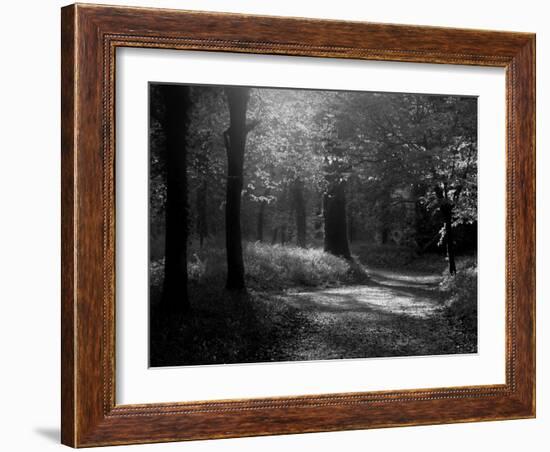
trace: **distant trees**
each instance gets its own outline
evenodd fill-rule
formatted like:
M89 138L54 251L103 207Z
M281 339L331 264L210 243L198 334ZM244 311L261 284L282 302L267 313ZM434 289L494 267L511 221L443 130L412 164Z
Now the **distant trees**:
M270 211L272 242L284 243L291 241L301 247L307 247L309 207L308 196L322 177L319 170L320 164L319 156L315 154L314 147L319 141L312 129L317 98L312 97L312 92L293 90L276 90L254 90L254 100L253 115L262 118L262 123L255 129L250 141L250 158L248 162L249 173L246 195L259 204L259 218L264 219L261 225L265 225L265 212Z
M257 234L256 239L261 242L264 240L264 228L265 216L265 212L267 205L267 200L264 199L259 201L258 215L257 220Z
M454 96L409 95L403 94L383 95L373 95L363 113L363 134L373 150L374 167L377 173L383 176L381 183L389 187L420 186L427 188L419 200L428 210L441 218L440 241L445 243L450 273L456 274L454 231L456 225L477 222L477 103L475 98Z

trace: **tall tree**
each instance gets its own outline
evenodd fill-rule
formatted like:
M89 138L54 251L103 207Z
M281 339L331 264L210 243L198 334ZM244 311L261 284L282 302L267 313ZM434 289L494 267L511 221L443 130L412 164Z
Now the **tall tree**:
M260 204L258 211L257 224L257 235L256 239L260 242L264 240L263 236L264 228L264 224L265 210L267 205L267 201L261 201Z
M209 150L210 142L209 136L210 132L203 134L200 146L200 150L192 161L195 168L197 180L196 195L196 229L199 240L199 245L202 249L204 242L209 233L208 222L208 183L210 178L210 154Z
M259 204L256 227L257 225L256 236L256 240L260 242L264 241L265 212L268 205L271 199L270 193L270 189L266 188L263 195L259 197L252 195L252 199L253 199L259 202Z
M331 183L327 191L324 196L324 225L325 229L324 242L324 250L329 253L349 259L351 258L350 248L349 247L346 206L345 181L336 181Z
M455 251L453 228L453 204L441 193L437 195L440 196L440 210L442 214L444 223L444 238L448 260L449 268L449 273L452 275L456 274ZM438 187L437 189L438 193L440 191Z
M199 246L202 248L205 240L208 235L208 219L207 211L208 193L208 181L206 177L202 180L201 184L197 190L196 204L197 206L197 231L199 238Z
M225 92L229 109L230 126L224 133L224 139L227 152L227 185L226 210L226 244L227 266L227 278L226 287L230 290L245 290L244 267L242 248L241 213L241 195L243 187L243 170L246 139L248 132L254 127L256 123L247 124L246 120L247 106L250 95L250 88L242 87L227 87Z
M296 226L296 242L299 247L306 248L306 232L307 224L306 203L304 195L304 182L298 177L293 181L292 192L292 203L295 214Z
M176 85L163 85L160 89L165 105L164 126L166 149L166 228L165 251L165 265L162 302L163 306L170 312L181 312L186 311L190 308L187 291L187 219L188 215L187 202L187 177L186 144L187 114L189 107L189 91L188 87Z
M346 188L351 169L345 145L345 133L336 121L334 113L326 111L322 118L324 160L325 190L323 200L324 228L324 251L347 259L351 259L348 235ZM336 97L336 101L341 100Z

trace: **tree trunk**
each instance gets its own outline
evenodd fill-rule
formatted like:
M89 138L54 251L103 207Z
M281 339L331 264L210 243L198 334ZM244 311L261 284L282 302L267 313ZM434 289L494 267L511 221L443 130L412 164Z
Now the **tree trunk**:
M353 242L354 238L354 220L353 213L351 207L348 206L347 212L348 216L348 237L350 245Z
M225 88L229 108L230 122L230 127L224 134L228 163L227 168L226 219L227 280L226 288L230 290L241 290L245 289L243 256L242 251L241 210L241 195L243 184L243 173L244 155L247 132L246 117L247 106L250 88L238 87Z
M298 247L306 248L306 205L303 192L303 182L299 178L295 180L292 191L293 195L293 205L295 212L296 220L297 242Z
M286 234L287 227L286 224L281 226L280 231L281 245L285 245L287 239Z
M347 231L346 199L345 192L345 183L343 180L332 183L324 197L324 223L325 227L324 250L330 253L347 259L351 259L351 255L349 247Z
M452 224L452 205L447 200L441 207L441 211L443 216L445 228L445 240L448 260L449 266L449 272L452 276L456 274L455 251Z
M277 241L278 233L278 229L279 228L275 227L272 232L272 245L275 245Z
M187 187L186 136L188 101L188 88L174 85L168 85L162 87L166 107L164 121L164 129L166 137L167 198L166 203L166 219L165 264L162 303L163 307L169 312L183 312L189 310L189 303L187 291L187 218L188 214L187 201Z
M380 207L380 226L381 244L385 245L389 243L392 226L391 201L391 191L386 188L379 197Z
M321 239L323 236L323 206L324 196L320 195L316 210L315 218L314 223L314 235L316 239Z
M201 248L202 248L204 240L208 235L207 212L207 195L208 187L206 178L204 178L200 186L197 191L197 232L199 236L199 243Z
M264 219L265 214L265 210L267 203L266 201L261 201L260 204L258 212L257 223L257 239L260 243L261 242L263 241Z
M389 228L385 225L383 225L381 229L381 244L385 245L386 244L388 243L389 232Z

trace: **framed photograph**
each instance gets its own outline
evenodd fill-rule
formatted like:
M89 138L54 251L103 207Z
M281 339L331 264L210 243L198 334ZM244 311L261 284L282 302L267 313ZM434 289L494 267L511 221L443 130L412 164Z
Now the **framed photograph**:
M524 418L535 417L535 38L534 34L74 4L62 9L62 442L79 447Z

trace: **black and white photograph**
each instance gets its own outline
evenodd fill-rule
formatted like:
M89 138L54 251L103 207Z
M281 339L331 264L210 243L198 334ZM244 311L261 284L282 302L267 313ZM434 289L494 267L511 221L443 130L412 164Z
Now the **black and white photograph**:
M235 86L171 84L151 80L149 86L149 366L153 367L332 360L470 354L478 352L477 236L478 138L478 100L476 96Z

